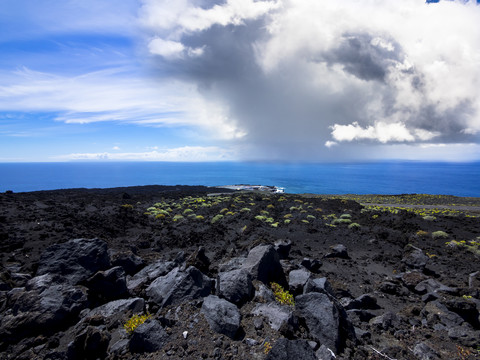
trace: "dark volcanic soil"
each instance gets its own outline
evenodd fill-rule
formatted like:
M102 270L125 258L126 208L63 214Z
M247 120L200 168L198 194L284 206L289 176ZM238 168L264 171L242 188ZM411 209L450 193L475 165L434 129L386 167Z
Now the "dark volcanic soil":
M273 244L280 239L293 243L288 258L282 262L285 273L299 268L304 258L321 260L322 266L311 276L315 278L326 277L332 286L336 297L344 306L361 295L370 294L377 302L377 308L349 312L350 320L357 329L357 342L349 342L346 349L336 358L351 359L466 359L479 357L480 339L479 335L480 275L469 279L469 275L479 270L480 219L476 217L437 215L435 219L424 218L406 211L367 210L354 201L284 194L246 193L228 193L224 190L201 187L183 187L146 186L110 189L78 189L26 193L0 194L0 320L8 311L12 311L11 289L25 287L25 282L35 275L42 252L50 245L78 238L98 238L106 241L111 251L137 254L147 265L158 259L173 260L181 250L187 259L202 245L211 264L203 273L215 279L219 266L234 257L246 256L251 249L260 244ZM263 341L273 344L284 335L266 326L256 330L250 312L253 304L247 303L241 308L243 333L234 340L213 332L200 314L201 300L172 308L149 307L153 316L166 317L169 310L176 312L176 319L165 326L169 337L167 345L158 352L140 355L127 353L116 357L128 359L265 359ZM53 342L49 336L37 336L9 344L0 338L0 359L51 359L50 355L73 339L73 325L57 333ZM462 336L449 333L449 328L425 308L436 300L464 319ZM427 297L424 291L415 288L419 281L431 279L453 289L433 292ZM397 317L393 324L380 327L369 319L391 312ZM329 255L336 244L343 244L348 252L348 258ZM289 338L308 339L309 335L300 327ZM424 343L434 355L419 355L418 346ZM418 252L428 259L419 264L411 260ZM431 236L437 231L446 232L446 238ZM188 341L181 336L185 330L189 330ZM247 338L255 340L255 344L246 342ZM206 195L220 192L224 193L216 196Z

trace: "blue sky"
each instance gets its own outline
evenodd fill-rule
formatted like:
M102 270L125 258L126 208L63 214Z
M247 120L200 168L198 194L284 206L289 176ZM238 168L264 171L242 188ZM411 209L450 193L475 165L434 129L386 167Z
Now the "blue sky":
M465 161L480 160L480 27L480 8L475 1L441 1L432 5L420 0L379 3L373 0L318 1L302 0L235 0L217 1L195 0L121 0L43 0L2 0L0 11L0 162L19 161L131 160L172 161L271 160L302 161L373 160L395 159Z

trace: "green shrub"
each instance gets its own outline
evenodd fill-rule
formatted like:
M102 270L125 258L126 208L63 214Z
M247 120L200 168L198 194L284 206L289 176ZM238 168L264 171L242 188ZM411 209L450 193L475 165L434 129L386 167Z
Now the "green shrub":
M247 207L243 208L239 211L244 212L249 212L252 210L249 208L245 208Z
M193 210L188 208L184 210L183 213L185 215L193 213Z
M416 233L417 236L422 237L426 237L428 234L428 232L423 230L418 230Z
M349 214L342 214L340 217L340 219L351 219L351 215Z
M284 223L288 225L289 223L290 225L291 221L290 219L286 219L285 221L284 219Z
M333 225L344 224L350 224L352 221L350 219L344 218L340 218L338 219L334 219L332 222Z
M284 290L282 286L277 283L272 282L271 284L270 284L274 294L276 301L280 303L281 304L291 306L293 307L295 305L293 295L288 292L288 291Z
M427 215L422 217L424 218L423 219L427 221L432 221L436 220L436 217L435 216Z
M222 214L218 214L214 216L211 221L211 224L214 224L219 221L223 218L223 215Z
M124 324L124 328L128 334L132 334L137 327L142 324L147 320L153 316L151 314L147 314L145 315L134 315Z
M435 239L447 239L449 236L446 232L442 231L434 231L436 232L432 232L432 238Z
M267 218L266 217L261 215L257 215L256 217L255 215L255 219L261 221L265 221Z
M174 216L173 219L174 222L184 219L183 215L178 214Z
M357 223L352 223L348 225L348 228L351 229L360 229L361 227L361 225Z
M204 220L204 216L200 215L198 215L194 218L197 220Z
M307 215L307 219L313 220L317 218L316 217L312 215Z

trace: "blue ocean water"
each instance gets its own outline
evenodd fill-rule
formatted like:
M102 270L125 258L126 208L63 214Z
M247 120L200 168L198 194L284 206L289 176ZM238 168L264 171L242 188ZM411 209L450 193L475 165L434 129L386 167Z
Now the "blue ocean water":
M405 162L314 164L249 163L241 162L189 163L153 162L70 162L66 163L0 163L0 193L9 190L16 192L73 188L102 188L143 185L204 185L208 186L242 184L283 186L287 193L344 194L348 193L365 194L391 194L414 193L443 194L480 197L480 163L443 163Z

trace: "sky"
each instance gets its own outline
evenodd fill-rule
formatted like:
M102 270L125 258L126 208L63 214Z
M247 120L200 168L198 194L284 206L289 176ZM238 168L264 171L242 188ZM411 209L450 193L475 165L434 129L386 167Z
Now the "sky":
M291 161L314 162L398 160L441 161L480 161L480 1L362 0L2 0L0 6L0 162L81 161Z

